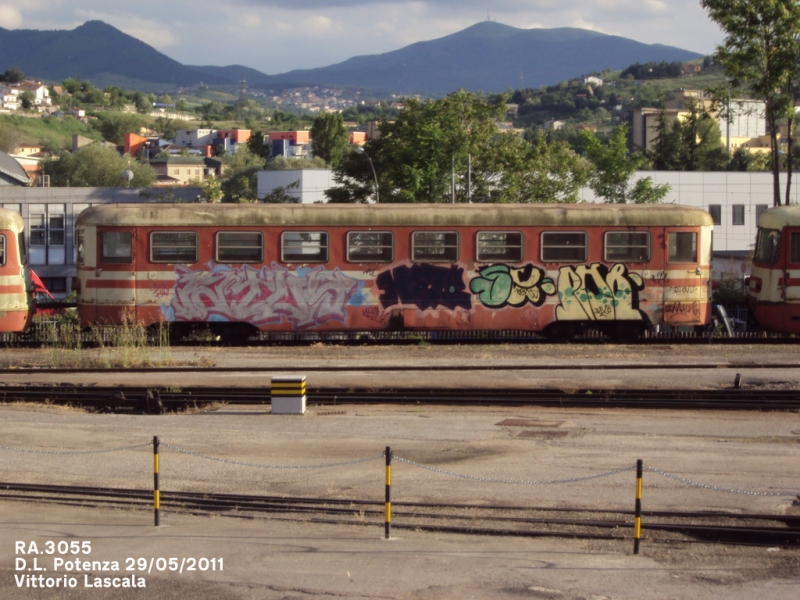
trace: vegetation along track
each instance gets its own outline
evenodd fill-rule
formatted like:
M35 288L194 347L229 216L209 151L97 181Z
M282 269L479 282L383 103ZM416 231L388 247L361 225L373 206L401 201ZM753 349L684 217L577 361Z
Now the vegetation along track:
M471 534L623 540L632 538L633 512L619 510L573 509L494 505L394 502L392 506L392 528ZM162 512L205 514L211 513L238 518L280 518L293 520L381 527L384 521L384 502L371 500L313 498L160 491L160 508ZM642 511L642 539L646 542L686 543L701 542L792 547L800 546L800 515L736 514L708 512ZM0 483L0 499L76 505L142 509L152 508L152 490Z
M324 406L362 404L500 405L504 406L527 405L569 407L606 407L735 410L800 410L800 397L795 390L762 390L740 389L685 390L581 389L576 390L513 388L376 388L308 387L306 404ZM104 412L161 413L221 403L244 405L262 405L270 403L269 387L195 387L173 388L116 386L26 385L0 387L0 401L9 402L21 401L80 406Z

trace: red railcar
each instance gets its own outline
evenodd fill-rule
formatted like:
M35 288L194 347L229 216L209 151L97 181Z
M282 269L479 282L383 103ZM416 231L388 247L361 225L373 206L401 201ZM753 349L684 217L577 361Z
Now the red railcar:
M27 256L23 220L19 214L10 210L0 208L0 332L17 332L26 329L30 324L35 307L33 296L33 290L27 265Z
M125 314L147 325L167 321L182 334L197 326L206 326L226 337L242 337L258 331L370 331L387 329L488 331L495 330L525 330L566 338L586 328L600 329L615 337L630 337L656 325L704 326L710 319L709 286L712 219L704 210L672 205L260 205L132 204L96 206L84 211L78 219L78 308L83 325L101 322L119 323Z
M756 320L762 328L774 332L794 334L800 333L800 206L793 205L774 208L764 211L759 218L753 267L747 285L746 291L750 307Z

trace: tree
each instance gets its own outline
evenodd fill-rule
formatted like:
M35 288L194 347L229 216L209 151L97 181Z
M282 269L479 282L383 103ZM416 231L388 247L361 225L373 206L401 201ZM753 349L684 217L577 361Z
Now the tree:
M765 113L770 139L773 180L773 205L781 205L779 142L779 123L786 120L788 126L788 140L793 139L794 109L800 77L800 62L796 59L800 53L800 4L795 0L701 0L701 5L708 10L710 18L718 24L727 35L717 50L717 62L721 64L733 88L743 87L765 103ZM789 204L791 179L791 168L787 173L785 200ZM791 155L791 141L788 151Z
M4 71L0 77L0 82L12 83L19 83L25 80L25 75L18 67L14 66Z
M594 134L587 130L581 132L585 147L586 155L594 166L589 176L589 185L598 197L603 198L606 203L622 204L629 203L655 203L661 201L670 189L669 185L654 185L650 177L639 179L631 186L631 179L636 170L644 163L645 157L639 153L627 153L627 126L623 125L616 129L606 145L602 144Z
M21 139L21 133L16 127L9 123L0 123L0 151L7 153L12 153L17 146Z
M240 203L257 201L257 172L264 169L266 161L261 157L252 153L247 146L239 146L233 155L223 157L223 180L221 185L223 194L222 202Z
M247 142L247 146L251 153L262 158L267 162L271 156L271 147L267 138L262 131L257 130L252 132L250 137Z
M322 158L326 163L333 167L337 166L342 162L344 151L348 144L348 135L342 115L338 113L321 113L314 121L310 131L312 153L316 157Z
M730 159L722 144L721 135L718 121L706 107L690 100L686 116L669 121L664 110L660 112L656 121L656 135L652 150L644 152L655 170L704 171L725 170Z
M75 154L65 151L60 152L56 158L44 161L40 169L40 173L50 175L50 185L54 187L70 186L75 187L122 187L125 183L122 177L123 170L129 169L135 174L128 187L145 187L151 185L156 179L156 173L149 164L136 161L131 156L121 156L115 148L92 143L82 148Z
M29 110L33 108L35 104L35 99L32 93L26 90L18 95L22 109L25 110Z
M504 117L506 95L493 100L461 90L438 100L404 99L404 106L393 120L381 119L380 124L381 137L367 142L364 154L349 152L334 173L334 180L338 185L325 193L332 202L365 202L375 196L372 163L377 174L381 202L450 202L453 195L458 203L470 199L493 202L573 201L577 194L576 182L581 181L583 162L564 144L553 144L544 140L532 145L514 132L500 132L497 123Z
M98 115L97 119L92 121L92 126L100 132L105 140L117 145L123 144L125 133L139 133L145 122L142 117L137 114L119 113L102 113Z

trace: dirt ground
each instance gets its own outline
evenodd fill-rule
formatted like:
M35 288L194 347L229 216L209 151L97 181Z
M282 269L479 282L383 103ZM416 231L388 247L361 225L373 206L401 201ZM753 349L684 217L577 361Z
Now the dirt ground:
M25 405L0 405L0 481L151 489L153 437L161 438L160 475L161 489L381 500L384 493L383 449L389 445L396 456L392 478L393 500L630 510L635 500L635 460L645 463L643 510L707 510L737 513L800 514L800 416L797 412L691 411L516 407L366 406L311 407L305 416L270 415L269 407L220 406L214 411L156 416L93 414L74 409ZM363 598L428 600L546 598L558 599L721 598L743 600L758 596L796 600L800 586L800 549L651 543L645 526L641 555L632 556L632 542L458 535L399 529L386 542L381 520L346 526L284 521L278 515L252 520L162 513L162 527L154 528L148 511L55 506L0 500L0 589L2 598L79 598L320 599ZM321 384L490 385L668 387L729 387L737 371L749 386L799 388L800 348L793 346L495 346L335 347L319 345L299 348L170 350L169 363L260 368L308 367L308 378ZM124 561L125 557L224 557L225 571L146 574L146 590L85 589L61 590L18 587L13 541L91 540L95 559ZM162 374L147 384L234 386L269 380L269 372L226 374ZM102 375L4 375L5 382L142 383L142 374L121 372ZM53 351L0 352L0 367L52 366ZM435 373L360 372L359 366L389 365L461 365L465 370ZM643 363L656 365L717 363L719 369L624 369ZM510 364L542 365L542 371L502 370ZM344 373L314 372L323 365L353 366ZM611 371L587 368L611 364L622 368ZM497 370L470 370L476 365L501 367ZM782 368L759 368L767 361Z

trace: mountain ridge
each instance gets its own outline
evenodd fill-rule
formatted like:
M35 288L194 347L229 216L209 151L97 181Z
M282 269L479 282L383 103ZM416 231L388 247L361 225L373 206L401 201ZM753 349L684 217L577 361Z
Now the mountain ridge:
M122 78L142 84L137 88L200 85L237 86L243 77L253 89L297 85L315 85L360 88L386 94L444 95L460 88L470 91L498 92L517 87L541 87L606 69L621 69L637 62L684 61L700 58L701 54L661 44L650 45L625 38L577 28L521 29L487 20L441 38L422 41L386 53L355 56L334 65L270 75L242 65L216 66L184 65L108 24L95 19L72 30L11 30L0 28L0 71L16 66L29 75L52 81L79 77L103 88L105 81L118 81Z

